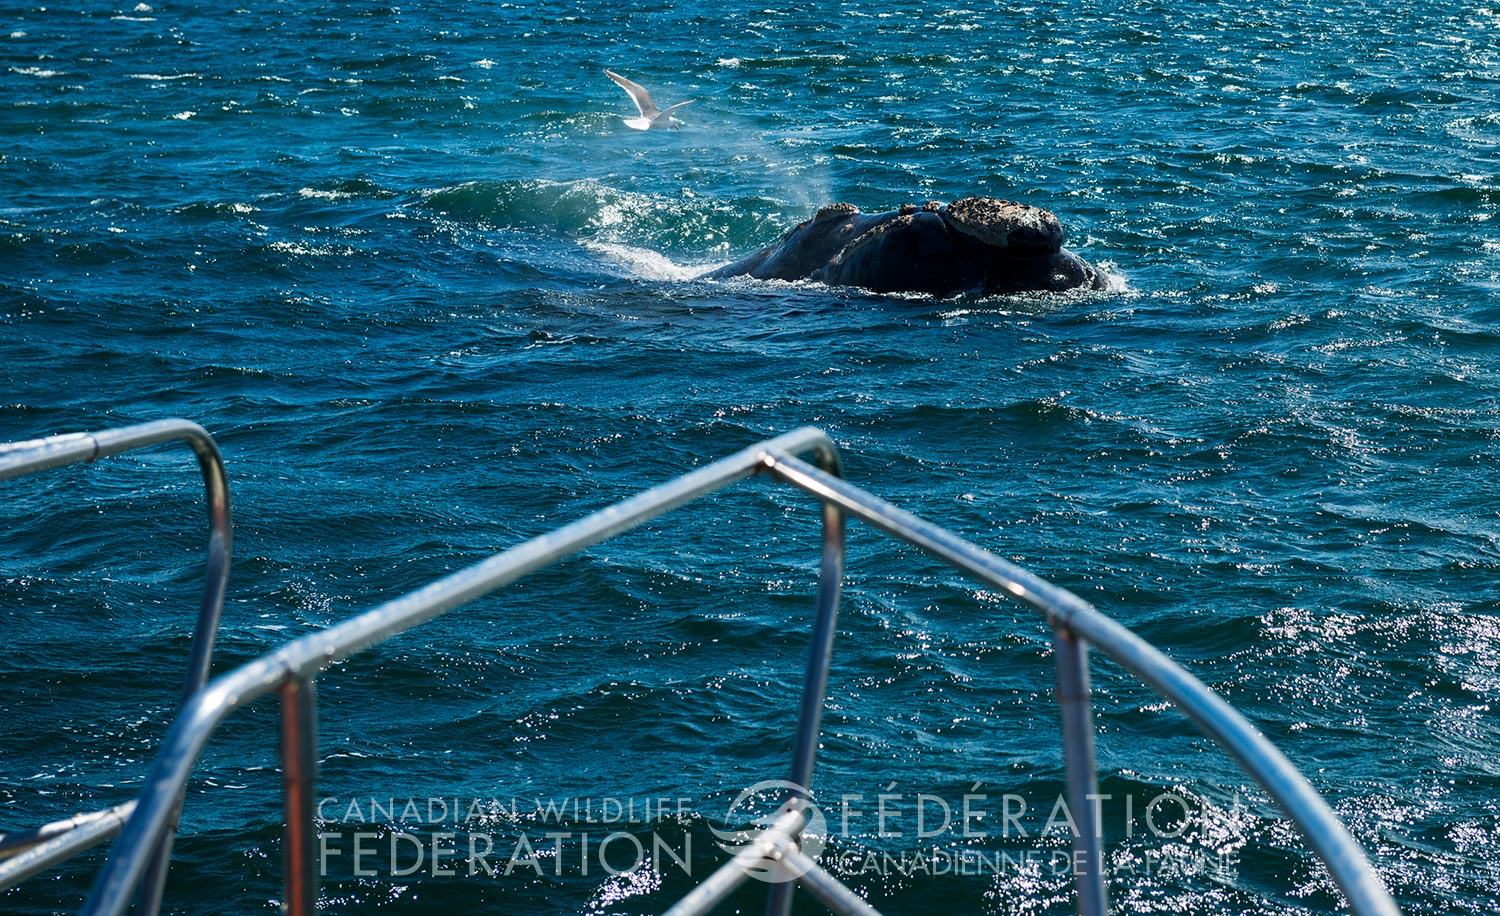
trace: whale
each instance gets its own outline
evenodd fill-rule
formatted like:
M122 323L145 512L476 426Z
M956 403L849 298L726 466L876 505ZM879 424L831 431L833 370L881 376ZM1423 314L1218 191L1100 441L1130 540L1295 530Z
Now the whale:
M765 280L809 280L836 286L858 287L878 293L923 293L941 297L1106 288L1103 273L1063 246L1064 230L1057 216L1048 209L989 197L971 197L948 203L905 204L896 210L867 214L847 202L823 207L811 218L790 229L771 245L703 275L714 280L744 277Z

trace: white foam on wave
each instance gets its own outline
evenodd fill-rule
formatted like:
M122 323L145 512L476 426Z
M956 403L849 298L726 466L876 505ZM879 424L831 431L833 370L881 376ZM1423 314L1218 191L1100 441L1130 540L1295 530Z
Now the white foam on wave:
M279 253L303 257L351 257L358 254L358 250L350 246L331 243L317 244L308 244L292 241L274 241L269 244L268 248Z
M1131 290L1128 279L1119 269L1117 264L1111 261L1101 261L1094 265L1100 276L1105 283L1104 291L1114 293L1130 292Z
M594 240L586 240L580 243L587 249L601 255L627 268L633 275L650 280L691 280L719 265L686 265L678 264L659 252L621 244Z

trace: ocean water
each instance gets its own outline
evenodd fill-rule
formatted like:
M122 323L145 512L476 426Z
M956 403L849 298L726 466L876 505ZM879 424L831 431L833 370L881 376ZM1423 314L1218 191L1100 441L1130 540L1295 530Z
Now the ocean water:
M1500 330L1500 9L1480 4L943 3L473 4L248 3L0 3L0 442L183 415L218 437L233 488L236 555L214 669L218 672L758 439L811 423L837 440L852 481L1072 589L1161 647L1245 712L1325 793L1408 914L1490 913L1500 892ZM721 859L713 830L734 824L741 790L785 775L817 573L817 508L793 492L754 480L341 664L320 679L325 912L438 914L480 907L527 914L662 912ZM1023 610L856 524L814 791L827 820L824 862L885 912L1070 913L1062 824L1050 823L1063 776L1046 627ZM0 830L20 828L131 798L174 711L201 577L204 509L186 451L161 449L0 485ZM1104 817L1117 913L1328 913L1341 906L1328 878L1250 780L1165 704L1102 658L1093 664ZM1020 200L1058 212L1076 252L1109 270L1114 289L1085 294L934 301L799 284L694 279L836 200L871 210L977 194ZM167 913L273 913L281 894L275 704L260 702L228 721L195 772L164 908ZM103 849L0 895L6 913L74 912L86 897ZM635 132L607 66L686 106L682 131ZM766 888L755 881L722 911L759 912ZM469 874L476 839L510 869Z

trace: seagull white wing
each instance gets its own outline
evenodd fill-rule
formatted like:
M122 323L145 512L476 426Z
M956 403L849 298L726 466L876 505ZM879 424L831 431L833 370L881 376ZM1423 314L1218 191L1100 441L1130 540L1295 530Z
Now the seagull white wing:
M648 91L642 86L607 69L604 73L627 92L637 107L642 117L648 120L653 120L661 114Z

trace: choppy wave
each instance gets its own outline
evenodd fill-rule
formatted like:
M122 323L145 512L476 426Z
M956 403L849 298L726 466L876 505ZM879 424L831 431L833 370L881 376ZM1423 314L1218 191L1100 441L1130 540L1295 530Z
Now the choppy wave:
M1 40L0 441L183 414L217 434L231 469L237 554L215 668L218 672L768 435L813 423L842 444L848 478L1068 587L1164 648L1247 713L1325 792L1410 914L1490 912L1500 848L1496 799L1496 483L1497 99L1496 13L1462 6L1056 7L714 7L510 7L479 24L470 9L313 2L297 6L16 11ZM784 774L816 580L819 514L808 500L759 478L336 666L321 679L322 791L332 797L684 797L684 813L629 826L631 838L691 839L696 866L721 861L714 837L736 792ZM0 685L6 696L0 791L9 829L124 800L138 789L176 703L199 586L203 513L193 459L166 449L5 483L0 493ZM1014 794L1046 808L1063 783L1046 622L855 524L815 789L831 813L877 806L879 794ZM1335 912L1339 900L1311 856L1244 776L1163 702L1106 660L1095 659L1098 744L1117 912ZM1076 251L1106 269L1112 288L1089 294L938 301L798 283L694 282L700 271L765 244L822 205L843 199L869 211L977 193L1023 200L1056 210ZM191 784L167 902L183 913L275 905L281 893L274 703L232 716ZM521 913L661 911L692 885L684 874L553 872L501 876L330 874L324 910L434 913L486 904ZM1035 831L943 848L1040 855L991 874L875 869L847 877L885 912L1068 910L1068 881L1050 865L1062 839ZM3 895L7 912L75 911L104 851ZM683 131L630 131L631 105L602 67L637 77L667 103L693 98ZM829 837L830 864L922 852L920 836L882 836L853 814L855 829ZM1215 817L1176 838L1142 834L1145 804L1170 792ZM759 909L765 889L748 888L730 905ZM1230 855L1228 872L1175 871Z

